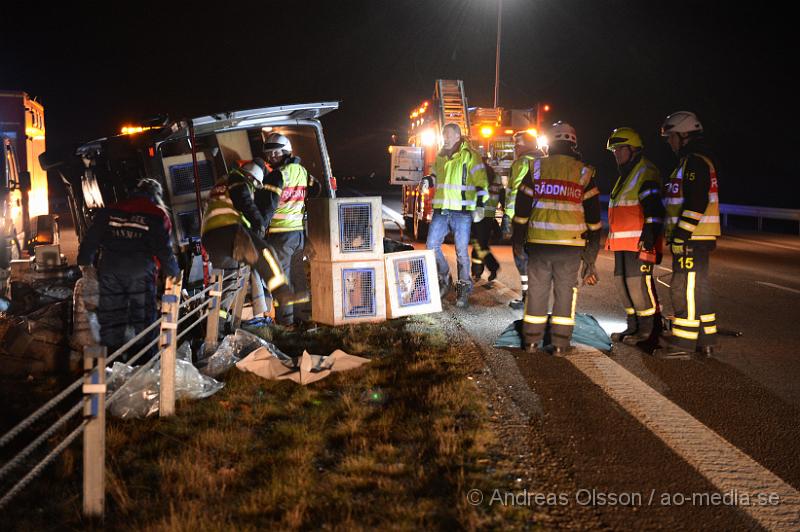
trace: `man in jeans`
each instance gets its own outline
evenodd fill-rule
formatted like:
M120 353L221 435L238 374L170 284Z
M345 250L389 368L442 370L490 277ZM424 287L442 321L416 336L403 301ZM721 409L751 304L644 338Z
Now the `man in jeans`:
M469 249L470 232L473 220L480 221L483 217L483 196L477 193L488 188L488 178L481 156L462 135L459 125L450 122L443 127L443 147L435 161L432 174L437 178L433 203L434 211L425 248L435 250L439 280L442 296L446 294L449 289L451 281L448 264L440 248L448 234L453 231L458 266L457 299L456 306L464 308L468 303L468 297L473 285L471 277Z

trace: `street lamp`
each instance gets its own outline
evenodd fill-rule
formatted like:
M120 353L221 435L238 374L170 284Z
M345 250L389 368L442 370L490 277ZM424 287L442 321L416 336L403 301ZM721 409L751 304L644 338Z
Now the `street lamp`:
M495 84L494 91L494 108L498 108L499 96L499 82L500 60L501 27L502 13L502 0L498 0L497 29L496 54Z

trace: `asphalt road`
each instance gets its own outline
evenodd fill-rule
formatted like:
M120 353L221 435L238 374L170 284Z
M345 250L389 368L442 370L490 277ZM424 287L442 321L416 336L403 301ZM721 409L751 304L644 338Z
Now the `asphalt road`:
M633 347L616 345L609 357L623 369L703 425L713 435L754 461L757 467L785 482L787 491L783 508L800 528L800 506L793 506L800 483L800 465L796 443L800 438L800 359L795 354L800 341L800 264L800 239L790 236L739 233L722 237L712 257L711 277L720 328L743 333L739 337L721 336L721 351L710 360L657 360ZM519 281L508 245L492 246L501 266L498 283L477 285L468 310L459 310L449 301L444 307L483 350L483 356L497 386L493 392L524 411L541 440L532 447L545 447L568 472L570 494L582 489L596 489L600 493L634 494L720 493L725 491L688 458L646 426L647 415L636 417L565 358L535 357L492 347L493 341L512 320L521 318L523 312L511 310L506 303L519 294ZM733 505L649 505L591 504L599 523L615 528L694 528L700 529L783 528L786 521L771 522ZM580 289L577 311L594 315L608 333L624 328L624 314L613 287L613 254L603 251L598 258L599 285ZM658 288L666 314L672 313L669 300L670 264L669 255L655 273L660 281ZM723 486L746 486L745 466L738 462L726 466L733 479ZM455 273L453 245L444 245L445 253ZM399 202L384 197L384 204L399 210ZM563 476L553 484L564 486ZM387 236L400 238L387 229Z

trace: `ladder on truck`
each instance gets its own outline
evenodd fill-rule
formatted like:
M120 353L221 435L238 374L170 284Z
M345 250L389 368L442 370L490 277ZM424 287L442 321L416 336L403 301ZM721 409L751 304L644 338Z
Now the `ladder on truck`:
M462 80L447 80L441 79L436 81L434 99L439 102L440 124L443 126L449 123L456 123L461 129L462 133L465 137L469 136L469 115L467 101Z

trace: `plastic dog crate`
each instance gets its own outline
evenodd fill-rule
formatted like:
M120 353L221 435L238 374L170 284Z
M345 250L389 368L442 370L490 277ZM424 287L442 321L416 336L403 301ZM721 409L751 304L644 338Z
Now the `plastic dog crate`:
M434 313L442 310L434 252L430 250L415 250L385 255L387 313L387 317L392 318L404 316Z
M382 201L380 197L360 197L358 198L316 199L309 201L308 210L309 241L313 250L312 259L327 262L383 259L383 238Z
M367 261L329 262L311 261L312 321L329 325L338 325L371 322L381 322L386 320L386 310L384 264L382 260Z

